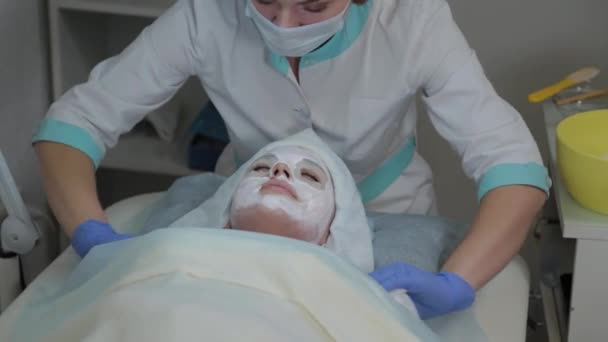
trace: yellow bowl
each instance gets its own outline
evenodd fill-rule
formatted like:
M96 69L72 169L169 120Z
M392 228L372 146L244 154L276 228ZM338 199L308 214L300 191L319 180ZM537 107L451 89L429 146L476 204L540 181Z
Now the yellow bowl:
M575 200L584 207L600 213L608 215L608 110L596 110L579 113L569 117L560 122L557 128L557 161L561 175L568 191Z

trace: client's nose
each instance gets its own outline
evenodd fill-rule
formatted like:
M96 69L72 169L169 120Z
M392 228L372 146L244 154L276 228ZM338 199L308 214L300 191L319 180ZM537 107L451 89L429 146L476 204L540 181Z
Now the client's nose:
M273 177L278 177L282 175L289 179L291 178L291 174L289 168L286 164L282 163L278 163L273 167L272 172Z

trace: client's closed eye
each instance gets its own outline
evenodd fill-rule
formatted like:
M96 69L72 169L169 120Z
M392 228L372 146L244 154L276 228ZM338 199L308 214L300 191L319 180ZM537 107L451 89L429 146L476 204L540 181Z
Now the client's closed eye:
M267 172L271 169L270 168L268 165L264 164L258 164L254 166L252 170L255 172Z
M320 183L320 177L318 176L313 172L306 170L302 170L301 174L303 178L307 179L316 183Z

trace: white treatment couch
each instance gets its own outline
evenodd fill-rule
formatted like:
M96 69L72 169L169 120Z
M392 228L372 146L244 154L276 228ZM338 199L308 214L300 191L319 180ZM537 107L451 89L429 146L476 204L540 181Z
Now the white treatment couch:
M527 266L522 258L518 256L497 276L479 292L473 309L475 316L486 334L492 342L525 342L528 305L528 298L530 278ZM0 317L13 314L19 311L20 306L27 302L28 297L39 294L40 290L51 293L59 288L64 280L80 260L71 248L67 248L53 263L38 276L35 280L9 307ZM121 201L109 207L106 211L111 223L117 230L121 231L137 229L137 224L141 225L155 202L161 197L164 193L152 193L137 196Z

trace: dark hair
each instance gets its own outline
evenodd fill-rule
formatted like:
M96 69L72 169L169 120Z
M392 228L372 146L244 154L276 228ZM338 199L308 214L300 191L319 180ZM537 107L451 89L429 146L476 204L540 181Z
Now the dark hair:
M352 0L352 2L358 5L360 5L364 4L369 0Z

